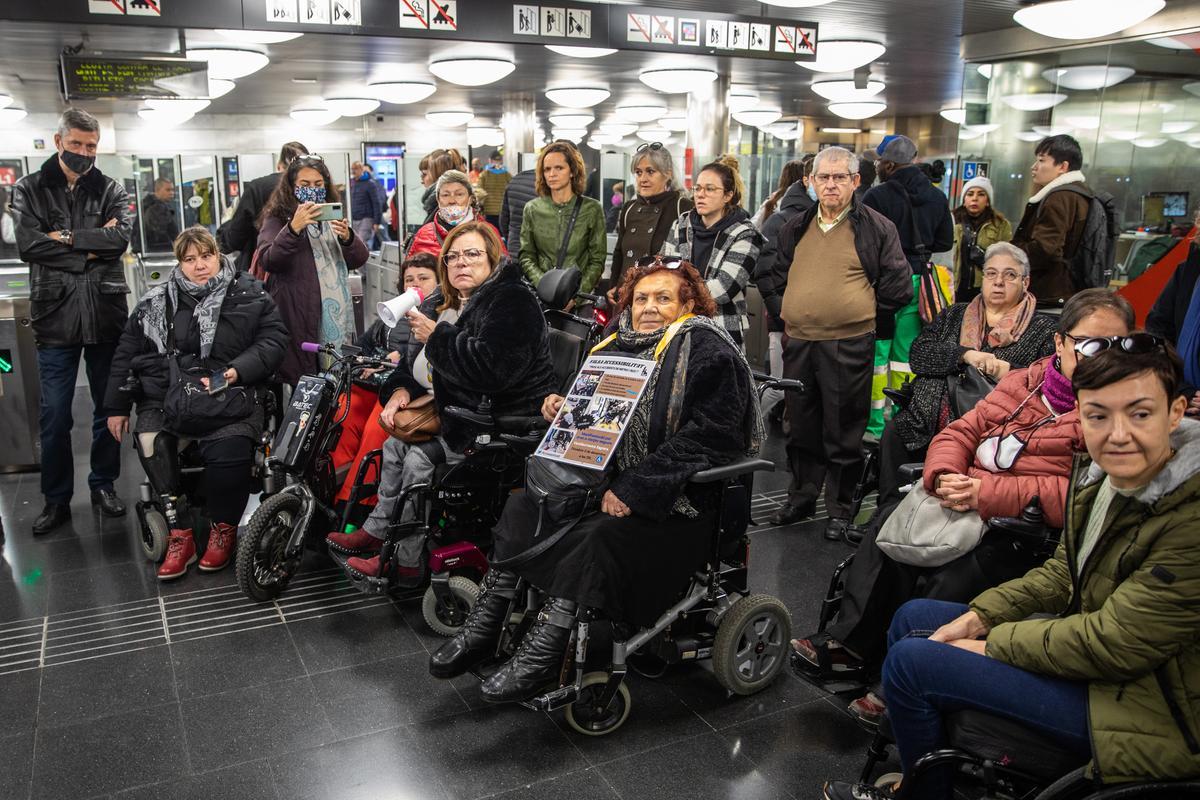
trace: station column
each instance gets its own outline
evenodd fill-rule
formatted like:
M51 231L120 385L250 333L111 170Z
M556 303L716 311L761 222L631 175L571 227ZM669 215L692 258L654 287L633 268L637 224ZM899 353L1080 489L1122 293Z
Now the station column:
M687 113L688 127L686 145L695 160L693 168L725 152L728 147L729 135L729 121L727 99L731 77L726 73L720 75L716 80L692 91L687 96Z
M501 127L504 135L504 144L505 166L510 173L515 175L520 169L519 154L534 152L537 146L536 137L537 122L535 114L535 106L533 97L527 94L505 95L502 105Z

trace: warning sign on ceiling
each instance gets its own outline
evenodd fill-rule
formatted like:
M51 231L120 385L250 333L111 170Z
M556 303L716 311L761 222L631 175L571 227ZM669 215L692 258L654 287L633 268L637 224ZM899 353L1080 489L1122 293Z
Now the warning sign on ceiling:
M566 11L566 35L570 38L591 38L592 30L592 24L591 11L584 9L572 9L568 8Z
M268 22L289 23L295 23L299 21L298 6L296 0L267 0L267 12L266 17Z
M400 28L426 30L430 29L430 0L400 0Z
M361 0L334 0L332 4L331 17L332 24L337 25L357 26L361 24Z
M538 36L540 28L539 18L540 14L540 7L535 5L515 5L513 12L513 33L517 35L523 35Z
M331 20L331 4L330 0L300 0L300 22L307 24L330 24Z
M457 0L430 0L430 30L457 31L458 25Z
M796 28L796 52L803 55L805 54L815 56L817 43L817 32L815 28Z
M164 0L88 0L88 11L93 14L143 16L162 17L161 7Z

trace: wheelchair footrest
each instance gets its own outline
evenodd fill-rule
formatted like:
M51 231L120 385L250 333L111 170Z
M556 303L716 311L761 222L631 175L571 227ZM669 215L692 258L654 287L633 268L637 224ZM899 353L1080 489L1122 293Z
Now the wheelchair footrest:
M815 687L832 694L840 694L850 692L859 692L870 686L870 676L865 668L857 668L824 674L812 668L811 664L794 652L789 655L789 665L794 675Z
M552 711L570 705L578 699L578 688L572 683L552 691L519 703L525 707L537 711Z
M356 573L348 567L347 563L350 557L330 549L328 554L343 571L352 587L366 594L387 594L390 590L390 583L386 577L379 577L365 576Z

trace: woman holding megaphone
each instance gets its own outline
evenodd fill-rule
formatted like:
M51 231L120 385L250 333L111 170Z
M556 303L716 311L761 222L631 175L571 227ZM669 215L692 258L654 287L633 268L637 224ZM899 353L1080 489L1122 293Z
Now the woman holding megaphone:
M325 539L333 551L352 556L346 566L359 577L380 575L379 553L396 503L405 486L430 480L435 467L429 448L441 450L446 464L458 463L478 431L471 423L440 414L447 405L476 409L486 397L495 416L539 416L542 399L555 388L546 328L538 298L523 280L518 264L502 259L503 248L494 226L474 219L455 226L442 245L438 267L439 289L406 316L412 331L407 353L384 383L380 395L383 406L379 419L381 426L394 434L384 444L383 468L379 483L377 506L359 531L330 533ZM416 448L397 438L403 417L431 394L440 420L440 430L434 439ZM419 535L397 543L398 585L418 585L424 577ZM400 521L411 519L414 510L410 506L400 511Z

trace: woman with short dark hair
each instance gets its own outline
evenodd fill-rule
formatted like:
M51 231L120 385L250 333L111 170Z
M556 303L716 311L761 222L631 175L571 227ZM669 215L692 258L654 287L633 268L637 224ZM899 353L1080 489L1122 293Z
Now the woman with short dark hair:
M544 273L557 268L577 267L582 274L581 292L590 293L603 272L607 248L606 228L603 208L597 200L584 196L588 177L582 155L570 142L559 140L546 146L539 154L536 170L535 185L538 197L526 204L523 214L520 241L520 266L526 277L536 286Z

